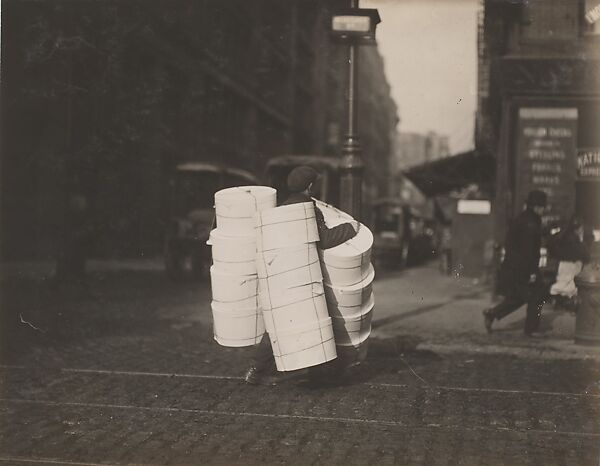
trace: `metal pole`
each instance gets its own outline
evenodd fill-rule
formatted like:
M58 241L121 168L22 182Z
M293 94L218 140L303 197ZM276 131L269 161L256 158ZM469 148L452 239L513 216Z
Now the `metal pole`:
M341 200L340 207L355 218L360 220L361 212L362 182L363 169L362 152L358 135L358 114L357 110L358 96L358 46L351 43L348 47L348 70L347 93L347 129L342 147L340 169L341 173L340 192ZM358 0L350 0L350 8L358 8Z

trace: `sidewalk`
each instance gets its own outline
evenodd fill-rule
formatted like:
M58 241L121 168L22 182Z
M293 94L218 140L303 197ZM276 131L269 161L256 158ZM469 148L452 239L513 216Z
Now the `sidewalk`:
M91 273L98 272L133 271L159 271L164 270L164 262L162 257L142 257L133 259L106 259L102 260L94 259L86 261L86 270ZM18 276L23 278L42 279L46 279L52 277L55 271L56 265L55 261L9 261L0 263L0 279L5 278Z
M600 359L600 347L579 345L574 343L575 314L564 310L556 310L549 304L544 307L540 329L544 337L537 339L526 338L523 334L525 308L520 309L499 322L495 322L493 334L488 335L483 325L482 310L492 305L490 288L476 279L442 275L434 262L420 266L397 271L380 271L376 276L374 286L376 304L374 313L372 338L386 339L409 336L411 341L418 343L418 348L444 353L458 352L495 353L511 354L523 357L544 358L587 358ZM90 260L86 268L93 280L106 274L151 274L159 285L173 286L163 275L164 265L161 257L119 260ZM179 319L182 325L189 325L195 322L208 326L213 323L209 308L210 296L210 284L206 282L194 284L195 294L208 309L200 314L195 306L184 300L179 304L171 303L160 308L160 317L167 319ZM51 278L54 272L54 263L48 262L13 262L0 264L0 280L19 279L43 282ZM188 293L191 284L183 284Z
M442 275L433 264L385 274L377 278L374 287L376 299L376 310L373 337L387 338L397 335L412 335L421 340L419 348L433 350L437 352L453 352L502 353L535 358L589 358L600 359L600 347L579 345L574 343L575 314L564 310L555 310L550 303L543 308L540 331L544 334L542 338L528 338L523 335L525 308L520 309L502 320L494 323L492 335L488 335L483 324L482 310L492 305L490 289L474 279Z

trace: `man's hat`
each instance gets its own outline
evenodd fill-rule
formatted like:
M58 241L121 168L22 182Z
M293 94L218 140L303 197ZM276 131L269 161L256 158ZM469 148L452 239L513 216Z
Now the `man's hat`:
M318 172L312 168L308 166L298 166L291 171L288 176L287 180L287 184L288 188L291 193L298 193L304 191L312 183L316 180L318 176Z
M533 190L529 192L526 202L528 206L533 207L537 206L541 207L545 207L547 204L547 194L540 190Z

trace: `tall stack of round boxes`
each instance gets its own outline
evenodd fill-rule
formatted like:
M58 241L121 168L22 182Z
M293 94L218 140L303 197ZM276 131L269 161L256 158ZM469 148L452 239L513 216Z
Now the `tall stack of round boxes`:
M256 261L259 283L259 297L266 329L269 335L278 371L289 371L317 365L337 358L331 318L329 317L323 284L323 280L316 243L319 239L313 202L288 205L260 211L257 215L256 230L257 252Z
M350 240L338 246L320 252L325 291L329 312L332 319L338 357L347 365L359 363L366 357L374 305L374 297L372 288L375 272L370 260L373 236L370 230L362 224L357 235ZM353 220L349 215L320 201L316 201L317 205L323 213L326 223L330 227Z
M262 186L245 186L224 189L215 193L215 205L217 228L211 232L209 242L212 247L213 264L210 271L213 300L211 304L213 316L214 339L223 346L240 347L253 345L259 343L265 331L264 322L258 300L258 279L255 259L256 251L255 217L257 212L276 207L276 189Z

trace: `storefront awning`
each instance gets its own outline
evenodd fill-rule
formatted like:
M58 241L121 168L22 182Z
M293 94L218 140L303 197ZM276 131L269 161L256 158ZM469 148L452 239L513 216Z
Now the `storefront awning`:
M426 196L439 196L460 189L472 184L489 187L492 183L495 171L495 162L493 158L481 155L474 150L447 157L413 167L404 171L403 175L416 185Z

